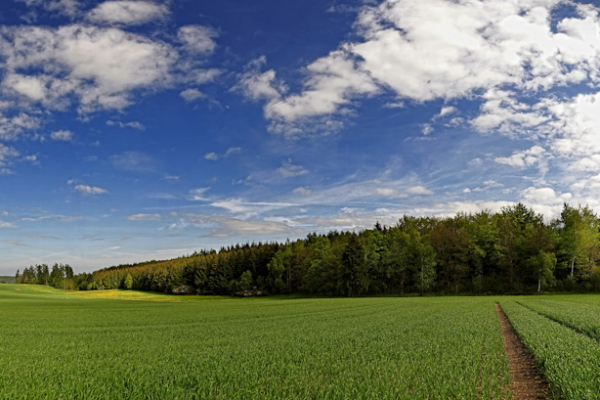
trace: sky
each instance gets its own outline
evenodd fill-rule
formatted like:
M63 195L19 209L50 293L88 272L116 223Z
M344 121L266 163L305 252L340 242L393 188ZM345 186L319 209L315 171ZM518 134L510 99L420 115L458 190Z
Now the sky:
M0 9L0 275L13 275L16 270L40 263L69 263L77 272L154 259L167 259L236 243L282 241L315 232L370 229L377 222L393 226L403 214L451 216L458 212L496 211L520 201L550 219L558 215L564 203L587 205L600 213L600 7L589 1L533 0L264 0L178 1L3 0Z

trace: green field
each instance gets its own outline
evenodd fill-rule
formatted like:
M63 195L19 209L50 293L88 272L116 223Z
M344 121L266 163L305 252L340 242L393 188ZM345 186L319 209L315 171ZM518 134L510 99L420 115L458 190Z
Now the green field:
M600 399L598 383L600 348L597 341L564 325L580 326L581 332L600 332L597 322L600 300L599 296L478 297L311 299L262 298L238 299L225 297L169 296L130 291L65 292L42 286L0 285L0 399L469 399L510 398L510 379L494 304L499 300L521 335L543 363L544 370L565 399ZM554 312L552 319L540 314ZM594 311L596 320L585 316ZM585 311L578 315L574 310L578 307Z
M518 334L535 356L552 385L557 398L568 400L577 400L600 399L600 325L600 298L596 295L526 297L501 301L502 306Z
M500 331L491 300L471 298L435 298L419 299L379 298L345 299L244 299L160 296L143 293L114 291L70 294L40 286L2 285L0 289L2 331L0 337L1 356L0 399L264 399L400 399L499 398L507 381L507 369L502 350Z

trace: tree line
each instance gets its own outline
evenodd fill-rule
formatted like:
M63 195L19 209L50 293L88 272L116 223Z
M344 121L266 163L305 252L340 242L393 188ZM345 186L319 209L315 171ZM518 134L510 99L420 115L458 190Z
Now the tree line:
M253 243L200 252L174 259L116 266L74 276L70 267L56 264L50 273L45 265L26 268L17 278L17 282L44 284L71 289L85 290L122 288L170 293L184 293L232 295L287 294L313 294L329 296L345 296L440 293L503 294L532 293L544 291L572 291L587 292L600 290L600 218L588 207L575 207L565 204L559 217L547 222L544 217L522 204L505 207L498 213L483 211L473 214L461 213L447 218L403 216L395 226L383 226L377 223L374 228L357 233L332 231L327 234L310 234L305 238L284 243Z
M71 266L67 264L54 264L51 270L47 264L41 264L25 268L21 273L18 269L15 276L16 283L32 284L47 285L66 290L73 290L77 288L75 284L75 275Z

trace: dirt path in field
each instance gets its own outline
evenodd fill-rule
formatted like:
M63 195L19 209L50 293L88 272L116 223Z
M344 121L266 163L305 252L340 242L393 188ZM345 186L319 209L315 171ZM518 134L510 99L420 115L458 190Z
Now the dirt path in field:
M551 398L549 395L550 392L547 380L539 371L536 363L533 357L518 337L508 319L499 304L496 304L496 308L502 328L503 334L503 340L511 375L511 384L510 388L513 396L511 400L546 400Z

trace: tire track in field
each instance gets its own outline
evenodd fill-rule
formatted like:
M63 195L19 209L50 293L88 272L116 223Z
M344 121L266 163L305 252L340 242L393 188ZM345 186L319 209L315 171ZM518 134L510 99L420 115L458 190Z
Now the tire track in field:
M504 345L511 375L511 383L510 388L513 400L548 400L550 391L547 379L540 373L535 360L518 336L500 305L496 303L496 309L502 329Z

